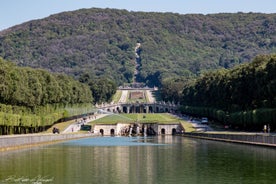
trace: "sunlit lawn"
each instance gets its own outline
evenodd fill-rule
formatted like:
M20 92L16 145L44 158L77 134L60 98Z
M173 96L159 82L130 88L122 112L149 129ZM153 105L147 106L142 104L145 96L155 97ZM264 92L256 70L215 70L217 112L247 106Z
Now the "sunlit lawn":
M190 122L185 121L181 121L181 123L185 130L185 132L194 132L196 130L192 125Z
M152 114L146 113L148 114L112 114L96 120L89 123L90 124L107 124L126 123L136 123L134 122L143 123L151 123L168 124L181 123L183 127L184 127L186 132L192 132L196 130L192 127L192 124L177 117L170 115L172 114L166 113L158 113Z
M122 94L122 91L121 90L117 90L115 94L114 94L112 98L114 102L114 103L118 103Z
M89 123L90 125L95 124L106 124L127 123L136 123L134 122L143 123L151 123L168 124L181 123L183 127L184 127L186 132L191 132L195 130L190 123L171 115L172 114L166 113L156 113L152 114L148 113L146 114L114 114L108 115L104 117L93 121ZM71 124L75 123L75 120L64 122L53 125L52 127L45 132L42 133L51 133L53 127L57 127L60 131L61 132L67 128Z
M132 123L136 122L141 123L179 123L180 121L180 119L171 115L167 113L158 113L152 114L146 113L148 114L115 114L109 115L100 119L96 120L90 123L97 124L106 124L125 123Z
M70 120L72 121L68 121L55 124L50 128L48 130L42 133L52 133L53 126L54 127L55 127L59 129L61 133L63 131L68 127L76 121L74 120Z

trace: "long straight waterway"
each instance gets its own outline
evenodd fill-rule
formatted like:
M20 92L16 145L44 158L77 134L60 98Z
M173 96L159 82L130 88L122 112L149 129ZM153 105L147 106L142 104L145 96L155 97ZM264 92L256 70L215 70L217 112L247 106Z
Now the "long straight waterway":
M191 184L195 183L212 184L235 184L239 183L246 184L261 184L276 183L276 149L261 147L219 142L205 140L185 138L177 136L158 136L156 137L103 137L89 138L69 141L57 144L16 151L0 153L0 183L30 183L83 184L97 183L106 184L167 184L184 183Z

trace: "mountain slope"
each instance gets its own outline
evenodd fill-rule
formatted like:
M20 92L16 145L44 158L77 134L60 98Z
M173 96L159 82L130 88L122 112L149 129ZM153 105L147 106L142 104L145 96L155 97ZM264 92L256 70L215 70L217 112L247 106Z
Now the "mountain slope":
M83 9L76 11L60 13L44 19L31 21L0 32L0 56L7 60L13 61L19 65L47 69L53 72L60 72L75 76L87 73L93 76L108 76L119 84L133 81L136 62L134 49L137 43L142 43L139 52L141 60L138 79L150 85L159 85L163 78L174 76L190 76L204 71L223 67L228 68L241 63L248 62L257 55L276 53L276 14L261 14L249 13L200 15L194 14L183 15L170 13L157 13L129 12L124 10L104 9Z

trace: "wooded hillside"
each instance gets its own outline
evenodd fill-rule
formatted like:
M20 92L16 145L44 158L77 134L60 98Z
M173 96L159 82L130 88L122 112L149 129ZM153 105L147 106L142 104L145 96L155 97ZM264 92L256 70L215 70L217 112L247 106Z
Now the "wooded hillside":
M186 113L197 115L206 116L232 126L250 130L261 130L264 124L269 124L274 131L276 127L276 55L264 55L256 57L251 63L244 64L229 70L223 69L207 73L193 81L183 84L183 91L181 95L183 108L181 109ZM176 95L171 92L170 96Z
M197 75L203 71L207 70L232 67L237 64L251 61L256 55L276 53L276 14L239 13L235 14L214 14L208 15L192 14L184 15L169 13L157 13L129 12L124 10L102 9L84 9L76 11L60 13L44 19L31 21L0 32L0 56L21 66L28 66L38 68L44 68L50 71L64 73L77 77L84 73L94 76L104 76L110 78L120 84L133 81L135 62L134 48L137 42L141 43L140 53L141 59L140 73L138 77L140 81L145 82L149 85L159 85L161 80L169 76L186 76Z

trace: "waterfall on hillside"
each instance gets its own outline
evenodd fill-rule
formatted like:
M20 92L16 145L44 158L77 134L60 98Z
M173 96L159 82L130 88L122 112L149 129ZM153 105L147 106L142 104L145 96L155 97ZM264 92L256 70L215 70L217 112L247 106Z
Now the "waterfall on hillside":
M138 84L142 82L138 80L140 80L139 77L142 64L141 63L140 51L141 43L137 43L135 49L135 61L136 59L134 74L134 79L133 83L135 86L140 85Z

